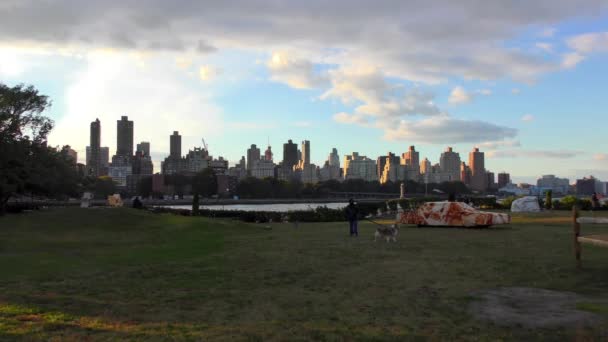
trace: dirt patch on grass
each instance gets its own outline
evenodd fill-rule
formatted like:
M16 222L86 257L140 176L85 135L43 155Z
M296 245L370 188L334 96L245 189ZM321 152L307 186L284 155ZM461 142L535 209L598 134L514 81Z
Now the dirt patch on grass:
M521 326L529 328L566 327L576 327L594 325L602 320L601 316L585 311L577 309L577 303L590 300L573 292L561 292L535 288L515 287L509 287L475 292L473 296L477 299L469 306L469 312L478 319L490 321L498 325L507 326Z

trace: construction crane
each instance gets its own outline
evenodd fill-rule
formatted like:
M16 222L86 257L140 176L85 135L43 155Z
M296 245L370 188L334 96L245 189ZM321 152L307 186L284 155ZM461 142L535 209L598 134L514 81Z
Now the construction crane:
M209 151L207 143L206 143L204 138L202 138L202 142L205 149L205 150Z

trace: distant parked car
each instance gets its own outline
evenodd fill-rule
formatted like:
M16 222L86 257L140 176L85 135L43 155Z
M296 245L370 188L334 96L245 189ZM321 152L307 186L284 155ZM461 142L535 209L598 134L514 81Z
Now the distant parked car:
M507 214L480 211L465 203L459 202L427 202L418 207L416 210L402 213L400 217L399 223L406 224L415 224L419 226L435 226L458 227L486 227L494 225L506 224L510 224L510 216Z

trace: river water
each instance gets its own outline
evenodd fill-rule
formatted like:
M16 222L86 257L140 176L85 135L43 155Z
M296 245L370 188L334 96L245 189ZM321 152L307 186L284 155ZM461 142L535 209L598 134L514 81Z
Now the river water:
M250 211L284 212L292 211L313 210L320 206L325 206L330 209L340 209L345 207L349 203L345 202L334 202L332 203L291 203L287 204L283 203L271 204L238 204L216 205L200 205L200 209L221 210ZM191 209L192 205L168 205L163 207L178 209Z

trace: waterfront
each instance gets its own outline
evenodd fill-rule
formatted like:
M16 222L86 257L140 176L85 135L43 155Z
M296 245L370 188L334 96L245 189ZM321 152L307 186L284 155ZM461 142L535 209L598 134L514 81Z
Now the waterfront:
M212 205L200 205L200 209L221 210L248 211L286 212L291 211L309 210L313 210L321 206L325 206L330 209L337 209L344 208L347 204L347 202L333 202L329 203L286 203L264 204L232 204L220 205L216 204ZM191 209L192 205L159 205L159 207L163 207L177 209Z

